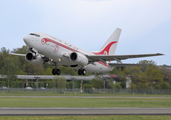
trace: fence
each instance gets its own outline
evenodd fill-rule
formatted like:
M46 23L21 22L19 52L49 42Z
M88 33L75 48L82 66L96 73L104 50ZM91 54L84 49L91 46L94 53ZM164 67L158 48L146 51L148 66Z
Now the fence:
M83 89L81 93L80 89L52 89L38 90L34 89L32 90L20 89L16 89L12 88L14 89L8 89L0 90L0 95L53 95L74 95L87 94L92 95L90 94L105 95L123 95L128 94L128 95L132 94L136 94L153 95L171 95L171 90L155 89Z

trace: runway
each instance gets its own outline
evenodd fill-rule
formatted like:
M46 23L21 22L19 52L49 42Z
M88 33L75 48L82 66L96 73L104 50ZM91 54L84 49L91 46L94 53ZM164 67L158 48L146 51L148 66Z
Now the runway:
M28 115L41 116L60 115L171 115L171 108L0 108L0 116L10 115L11 116L24 116Z

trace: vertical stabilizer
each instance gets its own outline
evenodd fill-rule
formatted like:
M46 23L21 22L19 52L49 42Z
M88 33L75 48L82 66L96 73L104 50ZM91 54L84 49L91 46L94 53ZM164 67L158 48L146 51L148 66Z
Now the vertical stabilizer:
M94 54L99 55L114 55L115 53L116 48L118 43L121 32L121 29L120 28L116 28L116 29L113 33L109 38L107 41L100 50L101 51L95 52L93 52Z

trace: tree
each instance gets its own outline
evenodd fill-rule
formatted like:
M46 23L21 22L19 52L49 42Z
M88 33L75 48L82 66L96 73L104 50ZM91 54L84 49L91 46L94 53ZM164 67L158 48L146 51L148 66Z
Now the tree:
M170 71L166 68L170 66L166 65L162 65L164 66L160 66L160 70L162 71L163 80L166 82L167 82L171 84L171 76Z
M107 80L107 88L109 89L113 89L114 87L113 81L115 81L111 78Z
M29 53L29 47L28 47L24 45L23 44L22 48L17 48L13 49L12 53L13 51L13 53L26 54L28 51Z
M66 79L63 77L57 77L53 80L52 81L55 88L61 89L66 87Z
M118 90L122 88L120 84L119 83L115 83L114 85L114 89L118 89Z
M141 62L140 60L138 64L142 65L141 66L141 71L144 72L145 72L146 69L150 66L156 65L155 61L151 60L141 60Z
M62 72L62 74L72 75L76 75L77 74L74 70L74 69L62 66L59 66L59 68Z
M123 89L127 88L126 87L126 81L122 81L121 84L120 84Z
M84 84L83 87L85 89L92 89L92 85L88 84Z
M29 73L35 73L41 75L45 72L44 71L43 66L31 64L32 63L27 63L23 65L24 72Z
M52 75L52 69L51 68L47 68L45 72L44 71L44 75Z
M163 82L161 86L162 89L170 89L170 85L166 82Z
M91 83L94 88L99 89L103 88L103 79L101 77L97 76L96 77L92 79Z
M14 60L9 57L8 56L5 60L4 65L1 71L2 76L7 77L5 78L7 81L8 88L11 87L12 87L12 82L17 79L16 74L17 69L18 69L14 61L12 61Z
M1 75L1 70L4 65L4 58L1 52L0 54L0 73Z
M6 57L7 57L9 53L9 49L7 49L4 47L1 48L1 52L5 58Z
M154 65L149 67L148 67L145 72L146 73L148 77L148 81L151 88L156 84L153 83L162 83L163 81L162 71L160 70L158 66Z
M148 87L147 78L147 77L146 73L145 73L141 71L141 67L137 66L136 67L132 67L131 71L132 81L133 84L131 86L132 89L136 89L134 88L140 89L144 89Z

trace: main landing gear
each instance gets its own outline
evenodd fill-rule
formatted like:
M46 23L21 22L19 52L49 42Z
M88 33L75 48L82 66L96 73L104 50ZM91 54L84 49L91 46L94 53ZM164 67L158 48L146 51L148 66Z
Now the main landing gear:
M122 71L126 68L124 67L117 67L118 70L122 69L120 70Z
M52 70L52 74L55 75L60 75L61 72L60 69L57 69L57 63L55 63L55 69Z
M60 69L56 69L56 68L52 70L52 74L55 75L60 75L61 72Z
M78 75L86 75L86 73L87 73L85 69L79 69L78 71Z

